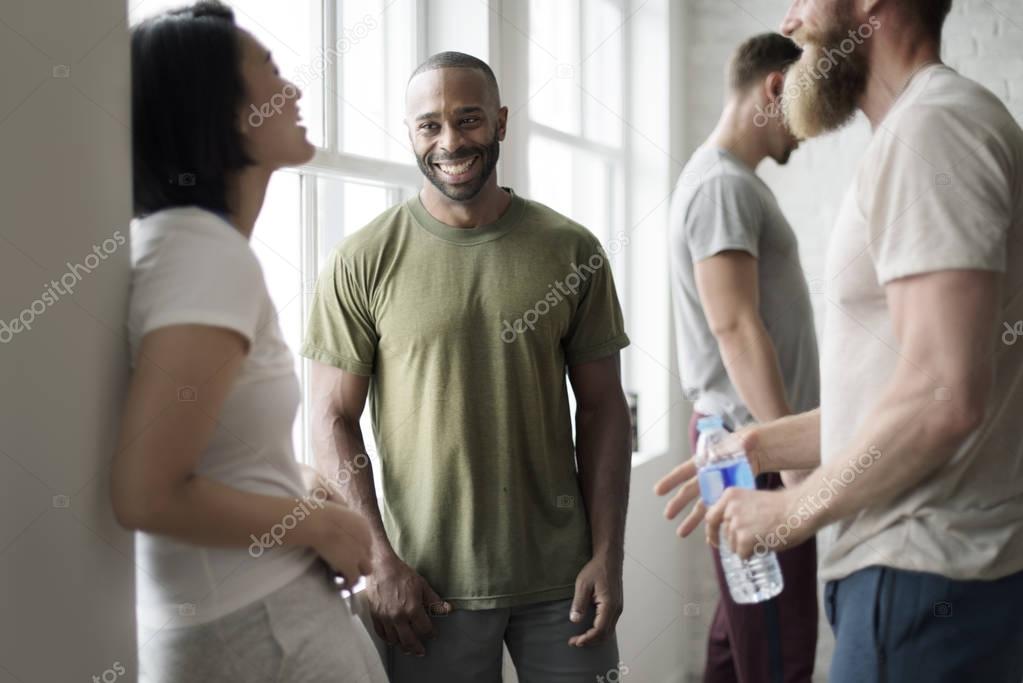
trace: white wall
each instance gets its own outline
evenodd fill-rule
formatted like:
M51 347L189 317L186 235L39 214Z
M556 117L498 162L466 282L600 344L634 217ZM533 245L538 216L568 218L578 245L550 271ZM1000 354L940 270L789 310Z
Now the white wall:
M851 128L804 145L784 169L766 161L760 170L798 234L803 265L813 296L818 328L823 319L823 279L825 251L839 203L850 182L856 163L870 136L869 127L862 115ZM784 0L742 0L734 3L717 0L686 0L687 12L685 39L686 80L687 86L685 137L686 155L702 142L716 123L724 95L723 72L732 50L754 33L778 29L789 3ZM956 0L946 30L943 56L948 64L985 85L1006 101L1018 120L1023 121L1023 4L1017 0ZM821 642L818 653L818 679L824 680L833 644L830 631L822 617ZM694 674L696 665L702 666L702 644L689 652L687 671Z
M0 336L0 683L51 683L55 681L135 680L132 547L130 537L116 528L108 502L108 468L125 377L124 318L129 270L126 240L112 241L116 230L126 239L130 214L129 67L124 0L72 1L6 0L0 7L0 224L0 320L9 322L38 300L30 329ZM46 291L68 271L70 263L79 273L66 279L74 288Z

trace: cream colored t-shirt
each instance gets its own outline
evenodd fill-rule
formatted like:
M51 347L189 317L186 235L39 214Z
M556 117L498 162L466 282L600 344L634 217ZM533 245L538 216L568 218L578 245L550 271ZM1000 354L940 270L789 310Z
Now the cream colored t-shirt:
M885 296L885 284L903 277L937 271L971 269L1004 273L998 322L991 332L995 377L984 422L941 470L885 506L871 507L822 531L820 578L831 581L873 564L936 573L955 579L994 579L1023 570L1023 345L1004 333L1023 318L1023 132L995 95L943 65L933 65L916 75L877 129L839 213L827 260L827 309L822 355L822 457L825 461L844 452L892 376L899 359L899 347ZM935 401L947 390L935 384Z

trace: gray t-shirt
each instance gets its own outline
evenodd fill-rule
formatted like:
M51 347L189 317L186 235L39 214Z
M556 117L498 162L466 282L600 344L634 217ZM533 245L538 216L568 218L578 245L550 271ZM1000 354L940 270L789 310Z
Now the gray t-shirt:
M819 366L813 314L799 256L796 236L780 209L772 192L747 166L721 148L705 146L696 151L681 174L673 196L669 232L672 297L683 391L700 413L721 415L736 428L754 420L730 381L702 307L695 280L695 264L724 251L735 250L747 252L758 260L760 313L777 353L788 401L797 413L819 406Z

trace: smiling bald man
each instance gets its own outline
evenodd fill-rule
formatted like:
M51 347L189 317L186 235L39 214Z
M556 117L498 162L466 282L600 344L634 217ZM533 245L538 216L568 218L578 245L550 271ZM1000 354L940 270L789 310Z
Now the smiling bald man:
M363 595L379 636L388 642L387 663L392 682L500 682L503 642L507 644L522 683L589 683L620 667L614 629L622 608L623 539L630 470L629 416L620 381L619 353L628 343L609 262L597 238L577 223L498 184L495 170L508 119L493 72L483 61L460 53L440 53L421 64L408 82L406 125L424 182L419 194L383 213L335 248L318 282L303 353L313 360L314 451L325 474L344 466L353 472L340 496L369 519L374 529L374 571ZM368 395L379 454L379 469L368 468L359 423ZM566 375L577 399L574 443ZM373 475L382 477L383 496L378 506Z

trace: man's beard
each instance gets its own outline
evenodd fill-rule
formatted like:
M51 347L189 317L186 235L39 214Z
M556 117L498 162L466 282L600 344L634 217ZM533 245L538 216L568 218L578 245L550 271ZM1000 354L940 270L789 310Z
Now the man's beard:
M500 144L496 130L493 139L487 146L462 147L450 155L432 157L428 158L417 156L417 163L423 175L443 194L451 200L462 202L470 201L478 195L494 171L499 157ZM432 164L440 162L450 162L468 158L475 155L479 155L479 162L482 166L481 171L471 182L455 185L448 184L442 180L437 169Z
M868 82L869 67L863 48L864 39L860 33L858 44L851 36L856 36L857 30L847 8L836 17L830 26L819 34L808 33L796 36L803 44L804 52L800 60L791 66L786 76L786 83L782 104L786 124L798 139L808 139L841 128L853 119Z

